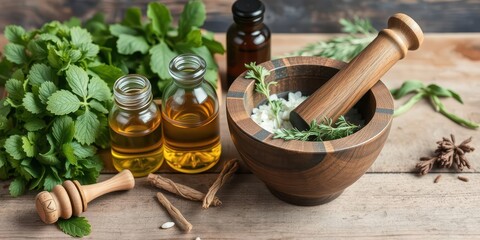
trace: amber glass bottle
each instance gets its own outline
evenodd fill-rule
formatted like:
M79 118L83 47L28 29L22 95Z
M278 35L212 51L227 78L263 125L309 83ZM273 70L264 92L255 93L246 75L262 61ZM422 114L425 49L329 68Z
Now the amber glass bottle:
M205 171L214 166L218 161L221 153L220 134L219 111L218 100L214 88L207 82L203 79L206 69L206 62L200 57L193 54L184 54L178 56L171 61L169 67L169 71L174 80L166 87L162 100L162 111L164 142L164 154L166 162L175 170L186 173L197 173Z
M238 0L232 5L232 10L234 22L227 31L226 43L227 47L227 83L229 87L234 80L247 69L243 65L251 62L255 62L258 64L270 60L271 56L270 47L270 36L271 34L269 28L263 23L263 19L265 8L262 2L257 0Z
M161 121L161 112L157 105L153 102L151 87L149 80L141 75L132 74L121 77L114 83L114 95L115 103L109 115L109 119L112 159L114 167L119 171L125 169L129 169L135 177L140 177L145 176L159 168L163 161L163 147Z

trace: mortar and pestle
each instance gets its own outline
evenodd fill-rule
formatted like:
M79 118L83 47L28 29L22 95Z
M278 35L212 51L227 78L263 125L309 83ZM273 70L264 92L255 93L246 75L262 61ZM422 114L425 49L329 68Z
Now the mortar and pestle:
M255 80L245 78L245 72L234 81L227 94L226 104L228 124L232 139L240 155L248 168L263 181L272 193L283 201L298 205L317 205L331 201L337 197L349 186L359 179L374 162L387 139L391 124L394 106L392 97L388 89L379 79L399 60L405 57L408 50L416 50L423 42L423 33L417 23L405 14L398 13L388 19L388 28L380 31L377 37L355 58L348 64L335 60L317 57L294 57L274 60L259 64L271 72L265 82L275 81L279 82L270 92L281 95L286 92L300 91L309 97L290 114L291 124L299 129L305 129L314 118L321 123L326 117L335 120L354 106L366 123L360 130L349 136L336 140L320 142L273 139L273 134L263 129L250 118L253 108L264 102L265 98L262 94L255 92Z

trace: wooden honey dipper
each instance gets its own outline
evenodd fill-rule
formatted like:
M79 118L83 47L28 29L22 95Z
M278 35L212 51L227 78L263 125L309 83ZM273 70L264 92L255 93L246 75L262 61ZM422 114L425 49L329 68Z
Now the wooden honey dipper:
M355 58L291 112L290 117L290 121L294 127L300 130L304 130L308 129L309 124L313 119L320 123L326 118L330 118L335 122L339 116L347 113L361 98L365 93L375 85L380 78L399 60L405 57L408 50L417 50L422 43L424 36L420 27L413 19L406 15L401 13L397 13L390 17L388 21L388 28L380 31L377 37Z
M36 195L36 209L42 221L48 224L55 223L59 217L66 219L70 218L72 216L78 216L83 212L87 210L87 203L88 203L98 197L111 192L122 190L128 190L133 188L136 183L132 174L129 170L124 170L113 177L105 181L98 183L89 185L81 186L79 182L75 180L73 181L67 180L62 185L58 185L53 188L52 192L43 191Z

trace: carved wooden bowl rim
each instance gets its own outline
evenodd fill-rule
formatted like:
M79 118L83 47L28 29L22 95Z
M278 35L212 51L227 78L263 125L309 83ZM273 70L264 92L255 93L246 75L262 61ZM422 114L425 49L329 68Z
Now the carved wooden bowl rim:
M247 91L254 91L255 79L245 79L245 71L234 81L227 92L226 103L227 116L230 118L227 124L233 124L253 141L283 150L287 150L302 153L323 153L336 152L357 147L362 145L381 135L383 132L388 131L388 128L393 118L393 112L394 106L393 99L387 87L380 80L373 86L370 91L375 101L375 110L373 116L368 123L355 133L347 137L330 141L319 142L294 140L288 141L272 138L273 134L262 128L250 118L251 112L247 112L245 108L248 104ZM310 65L325 66L339 69L346 64L340 61L319 57L305 57L292 57L273 60L259 64L272 72L267 81L277 80L277 76L276 72L280 72L291 66L306 66Z

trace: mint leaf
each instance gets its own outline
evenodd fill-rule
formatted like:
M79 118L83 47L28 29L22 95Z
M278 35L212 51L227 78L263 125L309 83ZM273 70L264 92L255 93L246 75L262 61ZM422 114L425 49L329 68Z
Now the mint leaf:
M33 93L32 92L28 92L25 95L24 99L23 97L23 105L27 111L28 111L34 114L39 114L43 112L43 107L41 104L39 99L35 97Z
M74 154L74 149L70 142L69 142L62 145L62 151L64 155L67 159L72 165L76 165L77 163L77 159Z
M91 43L87 43L89 44L81 44L79 48L79 50L86 56L84 57L91 58L95 58L99 52L100 50L99 46L95 44Z
M95 155L97 150L93 145L83 145L77 142L72 142L71 145L73 147L75 156L82 159L85 158L91 157Z
M49 45L48 48L48 54L47 58L48 62L52 67L56 69L60 69L61 68L63 63L61 59L61 56L58 55L54 48Z
M13 197L17 197L21 195L25 192L26 182L24 179L20 178L17 177L17 178L13 180L10 184L9 189L10 193Z
M48 100L48 99L51 95L57 91L57 87L56 86L53 82L48 81L41 83L39 90L39 97L41 101L43 104L47 104Z
M0 130L4 130L8 128L9 124L9 121L5 115L0 115Z
M179 48L194 48L202 46L202 35L200 29L195 29L191 31L190 31L183 40L175 44L176 47Z
M114 25L110 25L109 30L112 35L117 37L122 34L131 35L137 35L137 31L135 29L119 24L112 24Z
M20 81L16 79L10 79L6 82L5 86L6 90L8 93L8 98L14 101L16 103L14 104L20 105L24 96L25 92L23 87L23 83Z
M63 145L65 143L70 142L73 140L75 129L74 123L71 117L67 116L64 116L57 118L54 120L52 129L53 135L59 146ZM48 138L48 135L47 138L49 140L50 144L52 144Z
M21 81L24 82L25 78L25 74L24 76L22 69L17 69L11 76L11 78L13 78Z
M28 62L27 57L25 53L25 48L24 46L13 43L8 43L4 48L4 54L8 60L14 63L19 64L23 64Z
M154 32L162 36L166 35L172 21L172 17L170 12L168 8L163 4L161 4L156 2L152 2L148 4L147 13L148 18L151 20L152 26Z
M140 36L133 36L124 34L120 34L118 39L117 42L117 48L119 53L121 54L130 55L136 52L139 52L143 54L147 53L150 46L147 42L144 37Z
M11 42L13 43L22 44L23 42L23 37L25 34L26 33L23 27L15 25L8 25L10 26L6 26L4 32L5 37Z
M122 24L132 28L142 28L142 24L141 20L142 16L141 11L138 7L131 7L133 8L128 8L125 14L125 16L122 22Z
M89 80L89 78L87 72L78 66L72 65L66 72L66 78L69 85L74 93L81 97L85 98L88 94L87 88Z
M26 122L24 126L26 130L30 131L31 132L37 131L46 127L47 126L45 122L45 121L40 118L33 118L35 119L31 119L27 122Z
M90 80L90 81L88 85L88 98L93 98L99 101L105 101L110 100L112 96L110 90L110 89L106 83L102 80L96 77L95 77Z
M4 147L6 152L12 157L17 160L21 160L27 156L23 150L22 144L23 146L22 137L18 135L11 135L10 137L6 139Z
M35 147L32 142L30 142L28 138L24 136L22 138L22 146L23 150L26 154L27 157L34 157L36 155L36 151Z
M73 45L78 47L79 46L83 44L87 44L92 42L92 38L89 32L86 30L79 27L74 27L70 29L71 39Z
M32 40L28 43L27 48L32 54L32 58L39 61L44 61L48 54L47 47L46 43L44 41L37 39L33 40Z
M48 152L39 154L36 159L41 163L47 165L56 165L60 163L56 155L55 148L55 144L53 138L50 134L47 134L47 139L50 147Z
M202 40L203 46L204 44L213 55L215 53L224 54L225 50L222 44L221 43L214 40L213 37L211 38L204 36L203 35Z
M44 166L42 165L40 165L40 173L31 183L29 187L29 190L32 190L40 186L40 183L44 180L44 176L46 171Z
M100 103L97 101L93 100L89 102L88 105L92 108L98 111L99 112L106 114L108 114L109 111Z
M87 220L83 217L72 217L69 219L61 219L63 218L58 219L57 223L60 229L65 233L73 237L83 237L89 235L91 232L91 227Z
M178 30L179 34L179 38L182 39L192 30L192 27L200 27L203 25L206 18L206 12L204 4L201 0L189 0L186 4L181 14L179 21L179 25Z
M80 60L82 56L82 52L79 50L70 49L68 52L68 55L71 63L75 63L79 61Z
M75 138L82 144L92 144L95 140L96 134L98 130L99 132L100 123L96 115L92 112L88 110L83 113L85 114L79 116L75 122Z
M40 64L37 63L32 66L29 72L28 78L29 80L29 84L36 86L40 86L43 82L48 81L55 81L56 79L56 75L50 66L47 65L42 63Z
M52 167L50 170L53 172L51 173L46 174L44 182L44 189L48 191L50 191L57 185L58 185L62 184L62 180L59 177L56 169Z
M89 66L89 70L93 72L99 77L105 81L109 86L113 86L114 82L119 78L125 74L122 70L112 65L100 64L101 65L93 66Z
M28 181L32 179L32 178L36 178L40 175L39 174L36 168L33 168L31 164L32 160L32 158L27 158L23 160L22 159L21 165L20 174Z
M164 41L161 41L160 43L151 48L149 52L151 56L150 61L150 66L153 72L158 74L161 79L167 79L171 78L171 77L168 71L169 66L169 62L177 55L176 53L170 50L170 49Z
M79 109L80 105L81 104L79 99L75 95L70 92L66 90L59 90L51 95L48 99L47 104L47 110L56 115L63 115L75 112Z

